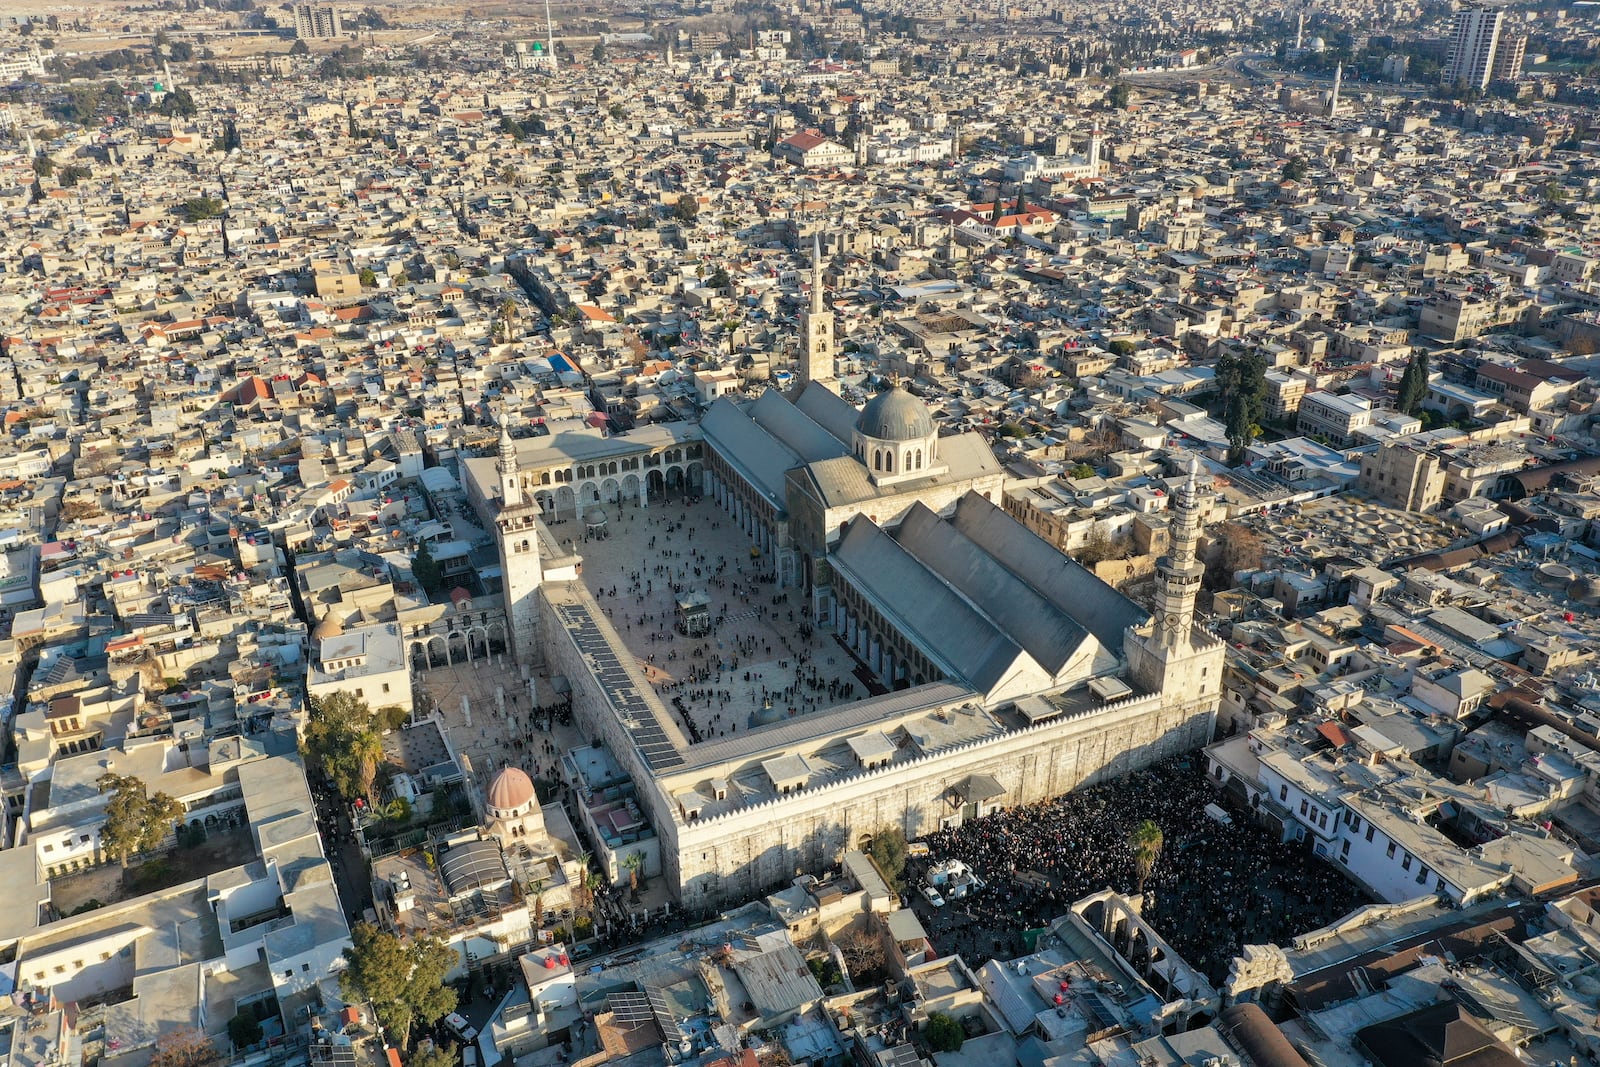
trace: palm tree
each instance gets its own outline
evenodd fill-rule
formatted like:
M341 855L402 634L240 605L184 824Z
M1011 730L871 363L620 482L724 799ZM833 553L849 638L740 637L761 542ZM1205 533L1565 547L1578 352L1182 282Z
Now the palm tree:
M644 855L637 850L628 854L622 862L622 866L630 873L630 887L633 899L637 900L639 891L641 878L640 874L644 861Z
M604 881L602 875L597 871L590 870L585 872L580 883L582 887L587 909L592 920L596 917L595 894Z
M357 767L357 773L361 794L366 800L369 806L373 803L372 793L378 767L382 763L384 755L381 740L377 734L370 730L364 730L354 736L351 742L351 756Z
M587 907L589 903L588 893L590 872L589 865L592 858L592 853L588 851L581 851L574 861L579 870L575 884L579 894L575 897L575 904L579 907Z
M1138 824L1129 834L1128 843L1133 853L1136 867L1138 891L1142 894L1147 879L1156 864L1164 843L1162 829L1152 820L1146 819Z
M534 899L534 927L536 931L542 928L542 923L544 912L544 896L548 886L548 880L542 877L533 879L528 887Z

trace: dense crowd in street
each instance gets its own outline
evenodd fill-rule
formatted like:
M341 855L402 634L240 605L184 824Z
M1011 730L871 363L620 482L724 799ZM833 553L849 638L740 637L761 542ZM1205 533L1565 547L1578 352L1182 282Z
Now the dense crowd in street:
M1022 931L1045 926L1081 897L1108 887L1130 894L1137 892L1137 873L1128 833L1143 820L1153 820L1163 832L1163 846L1147 883L1144 915L1186 960L1217 983L1226 975L1229 962L1246 943L1282 943L1370 901L1333 866L1311 855L1305 843L1279 844L1268 831L1238 817L1228 826L1206 815L1205 806L1218 798L1189 759L1164 763L1111 784L996 814L929 836L929 864L948 857L963 860L988 882L988 888L939 910L918 904L938 951L957 951L973 962L1022 952ZM908 869L908 881L915 884L923 867Z

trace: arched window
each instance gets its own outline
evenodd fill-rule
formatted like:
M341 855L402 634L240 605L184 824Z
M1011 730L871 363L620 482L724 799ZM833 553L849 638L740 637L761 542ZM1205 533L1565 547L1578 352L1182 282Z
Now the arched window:
M874 450L873 465L873 470L882 470L882 451L877 449Z
M923 469L923 451L919 447L915 452L915 469L919 470Z
M889 473L894 473L894 461L895 455L892 449L888 449L885 453L885 471Z
M912 452L908 448L904 454L902 470L909 470L914 469L912 466Z

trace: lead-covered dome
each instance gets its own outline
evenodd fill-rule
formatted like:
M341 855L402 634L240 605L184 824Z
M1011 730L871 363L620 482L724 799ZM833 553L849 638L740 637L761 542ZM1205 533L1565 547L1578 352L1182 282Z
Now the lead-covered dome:
M856 429L865 437L881 441L912 441L933 437L937 431L924 403L897 385L880 393L866 404L857 420Z

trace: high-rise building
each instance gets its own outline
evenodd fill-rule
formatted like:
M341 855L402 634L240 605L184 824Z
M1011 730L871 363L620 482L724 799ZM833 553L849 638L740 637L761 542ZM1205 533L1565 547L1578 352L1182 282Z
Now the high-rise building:
M295 33L296 39L320 39L337 38L343 35L343 25L339 9L332 5L301 3L294 6Z
M1491 74L1491 81L1514 81L1521 78L1527 43L1527 35L1502 33L1496 49Z
M1457 13L1450 52L1444 75L1446 82L1452 85L1463 85L1482 90L1487 87L1492 75L1503 22L1503 10L1474 4L1466 4Z

